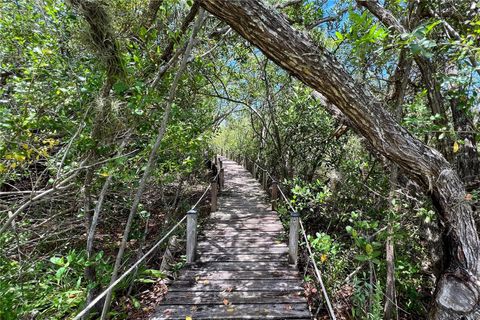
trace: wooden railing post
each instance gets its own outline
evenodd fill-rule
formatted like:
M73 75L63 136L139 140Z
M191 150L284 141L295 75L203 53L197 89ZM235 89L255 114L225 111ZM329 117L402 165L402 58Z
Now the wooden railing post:
M193 263L195 260L197 241L197 224L198 212L193 209L187 212L187 238L186 253L186 257L187 263Z
M216 212L217 210L217 206L218 188L218 183L217 179L213 179L212 181L211 188L211 212Z
M224 175L224 169L222 166L220 169L219 180L220 178L220 190L224 189L224 184L225 180Z
M255 179L256 179L257 171L257 164L254 162L253 166L253 170L252 174L254 178Z
M272 211L276 211L277 207L278 191L278 185L276 180L273 180L272 183L271 197L271 201Z
M268 178L268 174L267 170L263 170L263 180L262 182L263 188L266 192L267 190Z
M295 211L291 211L290 214L290 219L289 242L289 262L290 264L297 265L298 257L298 249L299 227L299 213Z

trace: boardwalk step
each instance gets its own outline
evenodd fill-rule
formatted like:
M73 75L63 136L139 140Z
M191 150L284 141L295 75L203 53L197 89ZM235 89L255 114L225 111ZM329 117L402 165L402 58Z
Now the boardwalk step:
M199 279L198 281L194 280L178 280L173 282L168 290L172 292L177 291L201 291L205 292L210 291L231 291L229 292L241 291L303 291L303 288L297 279L293 280L289 279L259 280L203 280Z
M267 238L274 239L283 237L285 233L277 231L268 232L264 231L240 231L242 230L234 231L212 230L207 230L202 233L207 237L216 237L225 236L227 239L232 237L241 238L246 237Z
M275 261L277 262L220 262L198 263L190 268L193 270L211 270L234 271L258 271L263 270L267 271L286 270L292 270L290 271L297 270L286 262L281 262Z
M295 270L283 270L244 271L235 271L213 270L185 270L181 272L177 279L181 280L185 280L194 279L199 281L208 279L209 280L241 280L264 279L266 280L271 279L290 279L295 280L299 278L299 273Z
M283 226L279 224L270 225L263 223L253 223L237 222L239 223L219 224L203 230L206 231L214 231L235 232L252 231L273 232L284 232Z
M216 240L212 237L213 238L201 238L201 242L199 244L199 248L202 248L204 246L209 245L217 247L245 247L255 248L262 248L271 247L283 244L283 241L279 238L258 239L252 238L232 238L228 239L224 238Z
M296 303L305 303L305 297L303 296L303 292L297 291L292 292L264 291L244 291L242 292L171 292L165 300L160 303L163 305L197 305L201 304L216 305L222 305L229 304L233 305L240 304L264 304L287 303L293 304Z
M210 233L210 234L203 235L199 237L199 242L206 241L215 241L220 242L224 241L241 240L247 240L254 244L257 241L264 242L269 240L274 241L279 240L279 243L283 243L282 238L287 237L283 234L278 233L276 234L269 233L245 234L243 233L223 235L220 239L219 234L214 234Z
M266 247L263 246L259 247L228 247L222 246L218 247L212 245L204 244L198 247L199 256L204 255L202 254L207 254L211 255L216 254L254 254L277 253L288 253L288 247L283 244L277 244L279 245L274 244L270 246Z
M288 303L282 304L277 303L268 305L260 304L223 305L220 306L214 305L172 306L166 305L158 307L156 316L151 320L170 319L180 319L184 320L188 316L195 320L212 319L311 319L307 304L292 304Z
M287 253L272 253L250 254L204 254L199 255L198 262L212 262L217 261L226 262L230 261L247 262L262 262L281 261L285 261L287 257Z

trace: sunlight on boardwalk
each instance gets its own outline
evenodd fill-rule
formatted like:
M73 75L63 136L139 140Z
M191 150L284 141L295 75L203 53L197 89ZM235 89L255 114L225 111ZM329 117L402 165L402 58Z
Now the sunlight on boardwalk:
M288 265L287 258L288 249L283 239L284 233L280 220L264 201L264 193L259 185L248 172L234 162L225 160L225 188L220 198L219 212L212 213L210 221L199 237L197 263L183 270L178 279L173 282L165 299L159 306L151 319L186 319L189 315L193 319L312 319L305 299L300 276L295 268Z

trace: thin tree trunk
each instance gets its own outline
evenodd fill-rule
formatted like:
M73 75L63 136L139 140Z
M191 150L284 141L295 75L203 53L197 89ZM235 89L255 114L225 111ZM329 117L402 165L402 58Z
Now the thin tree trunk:
M392 163L390 175L390 211L388 219L387 232L387 237L385 245L386 259L386 284L385 293L384 320L392 320L398 318L396 310L396 303L395 270L395 253L394 230L393 226L394 222L394 217L401 207L398 203L394 203L398 198L396 192L398 185L398 166ZM405 49L400 52L398 64L393 77L394 87L390 99L393 111L393 116L399 124L403 116L403 105L409 77L412 64L412 60L408 58Z
M146 166L133 201L124 231L112 274L111 279L111 285L117 278L118 274L123 258L124 253L134 218L136 215L141 198L145 189L156 159L157 154L166 131L169 119L173 101L175 97L179 81L186 68L187 61L192 49L194 40L203 23L204 17L204 11L200 10L199 14L191 35L179 68L171 86L164 111L162 122L159 128L155 143L152 149ZM112 295L112 290L106 295L104 306L102 311L101 320L106 319L110 307Z
M333 103L354 123L355 127L377 151L395 163L426 189L437 209L438 215L444 227L444 249L448 264L437 284L434 300L430 311L432 319L456 319L462 316L466 319L475 319L480 301L480 243L474 222L471 204L465 200L466 192L460 178L441 154L412 136L407 130L400 126L366 88L358 85L327 50L314 44L306 35L295 30L282 15L260 1L252 0L199 0L201 5L213 14L226 22L243 37L255 45L268 57L307 85L317 90Z
M158 11L160 8L163 2L163 0L150 0L148 6L147 11L144 17L144 24L147 29L151 28L153 25L157 16Z
M112 179L112 175L109 175L105 181L102 187L101 191L99 195L92 215L86 215L89 217L87 235L87 245L86 250L87 254L87 258L90 262L95 254L93 245L96 229L102 209L105 197L107 193L111 183ZM86 280L94 285L87 293L86 305L90 304L90 303L99 292L100 288L96 282L96 271L95 264L93 263L85 268L85 276ZM121 155L125 147L129 140L130 134L127 135L122 142L118 151L117 156ZM84 207L90 207L90 200ZM99 304L95 305L95 309L99 308ZM88 317L89 311L84 318ZM99 309L98 312L102 311Z

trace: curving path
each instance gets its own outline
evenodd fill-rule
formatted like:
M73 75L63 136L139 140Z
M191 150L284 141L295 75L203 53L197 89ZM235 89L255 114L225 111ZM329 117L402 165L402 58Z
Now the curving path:
M303 291L301 278L296 269L288 264L286 238L283 227L277 215L266 203L266 196L259 183L244 168L232 161L224 159L225 177L225 187L219 198L219 210L211 215L209 222L199 236L196 263L186 268L172 284L164 300L160 303L151 319L219 319L312 319Z

